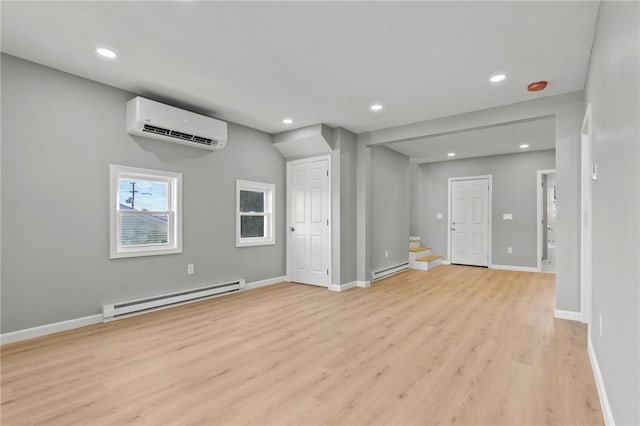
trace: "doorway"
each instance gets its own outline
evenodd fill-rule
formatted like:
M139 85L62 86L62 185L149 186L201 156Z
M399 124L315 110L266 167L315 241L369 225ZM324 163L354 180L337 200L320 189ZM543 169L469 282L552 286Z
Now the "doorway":
M329 218L331 210L330 202L331 198L330 168L331 164L331 156L321 156L287 162L287 273L289 281L294 282L328 287L330 283L331 263L331 227Z
M490 259L491 235L491 176L475 176L473 177L449 178L449 228L448 237L449 257L451 264L457 264L489 267Z
M557 204L558 194L555 170L539 170L537 173L538 188L537 207L537 244L538 248L537 255L537 269L541 272L555 273L557 264L556 255L556 232Z

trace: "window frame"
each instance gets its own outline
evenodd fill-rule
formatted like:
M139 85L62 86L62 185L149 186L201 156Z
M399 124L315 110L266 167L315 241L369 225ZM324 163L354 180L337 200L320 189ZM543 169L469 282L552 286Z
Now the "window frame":
M110 164L110 231L110 259L173 254L182 253L182 173L171 172ZM125 215L146 214L168 214L168 243L143 244L132 246L122 246L120 240L120 218L124 210L119 210L119 181L123 178L140 179L168 183L167 193L168 211L126 211Z
M275 207L276 195L276 185L274 184L242 180L236 180L236 247L245 247L271 245L276 245L276 211ZM265 194L264 203L264 212L240 212L240 192L243 191L263 192ZM265 216L265 231L263 237L241 237L241 220L242 216Z

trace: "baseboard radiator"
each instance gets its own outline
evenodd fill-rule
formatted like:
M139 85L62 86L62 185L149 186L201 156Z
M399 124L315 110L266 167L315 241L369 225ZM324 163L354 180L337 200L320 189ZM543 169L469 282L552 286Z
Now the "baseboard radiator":
M103 313L103 322L107 322L123 318L158 310L228 294L238 292L245 286L245 280L239 280L226 283L218 284L202 287L171 293L145 298L112 304L102 305Z
M382 269L372 272L371 277L371 281L374 281L388 277L407 270L409 269L409 262L405 262L400 264Z

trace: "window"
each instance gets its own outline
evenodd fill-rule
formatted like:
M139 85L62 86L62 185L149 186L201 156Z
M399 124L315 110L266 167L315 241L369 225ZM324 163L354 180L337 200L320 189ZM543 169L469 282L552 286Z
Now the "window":
M182 174L114 165L110 165L110 258L117 258L182 253L182 219L181 215L182 195Z
M237 213L236 224L236 247L264 245L271 245L275 244L275 184L269 184L238 180L236 182L236 209Z

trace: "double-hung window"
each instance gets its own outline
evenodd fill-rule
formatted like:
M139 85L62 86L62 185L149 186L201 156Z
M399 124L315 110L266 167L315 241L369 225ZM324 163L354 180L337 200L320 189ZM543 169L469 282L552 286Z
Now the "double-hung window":
M110 258L117 258L182 253L182 174L169 172L114 165L110 165Z
M275 244L275 185L271 184L239 180L236 180L236 247L264 245L271 245Z

